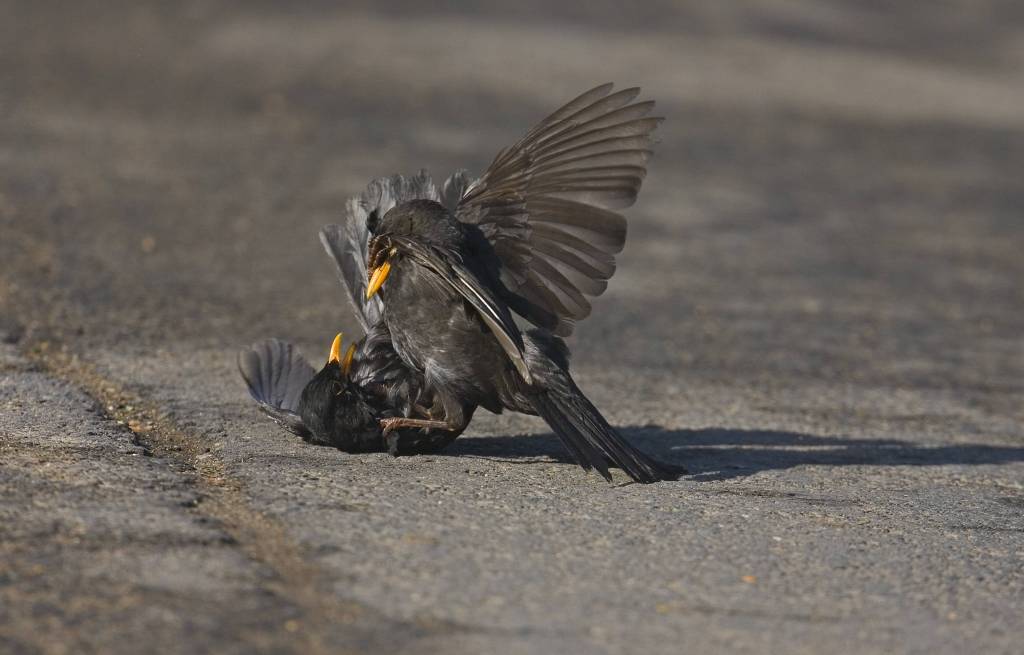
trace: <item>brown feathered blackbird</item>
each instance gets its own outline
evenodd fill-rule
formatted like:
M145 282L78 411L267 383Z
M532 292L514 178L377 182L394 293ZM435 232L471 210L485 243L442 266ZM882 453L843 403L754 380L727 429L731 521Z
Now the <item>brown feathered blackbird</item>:
M661 119L648 117L653 102L633 102L637 88L611 93L610 83L586 92L548 117L511 148L502 151L481 177L470 185L462 172L449 179L441 198L403 201L382 215L369 217L372 236L366 254L369 272L365 298L372 299L378 291L394 350L406 365L423 376L423 390L431 397L430 418L406 417L383 419L385 430L414 427L461 431L478 405L497 413L506 408L543 417L581 465L610 479L606 459L623 469L634 480L645 483L678 477L679 468L657 462L624 441L586 398L568 375L565 346L557 336L571 333L574 321L590 314L587 297L602 294L615 268L613 255L624 246L626 222L615 210L633 204L646 172L652 132ZM524 336L512 317L513 310L540 328Z

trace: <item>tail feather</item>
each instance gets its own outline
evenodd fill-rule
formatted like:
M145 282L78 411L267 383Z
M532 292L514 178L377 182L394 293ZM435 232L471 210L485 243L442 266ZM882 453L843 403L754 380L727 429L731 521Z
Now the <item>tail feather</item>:
M634 481L647 484L662 480L675 480L685 471L680 467L658 462L629 444L604 418L569 377L565 374L564 384L548 387L533 397L533 403L539 415L544 418L577 460L586 470L597 469L607 480L611 481L606 458L629 475Z
M612 479L603 453L578 429L558 404L552 401L547 393L534 396L535 406L539 415L549 424L578 463L588 472L596 468L601 475L608 481Z

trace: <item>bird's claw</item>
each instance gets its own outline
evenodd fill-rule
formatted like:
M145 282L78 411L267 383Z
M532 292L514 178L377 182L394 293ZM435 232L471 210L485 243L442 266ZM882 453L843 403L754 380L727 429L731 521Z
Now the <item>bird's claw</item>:
M393 417L387 418L380 419L380 426L382 430L382 436L387 437L399 426L400 419Z

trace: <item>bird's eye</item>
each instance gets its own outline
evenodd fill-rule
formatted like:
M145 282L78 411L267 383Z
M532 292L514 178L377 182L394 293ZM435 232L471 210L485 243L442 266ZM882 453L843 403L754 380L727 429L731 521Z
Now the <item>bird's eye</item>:
M331 381L331 392L335 395L340 395L343 393L344 389L343 385L338 381Z

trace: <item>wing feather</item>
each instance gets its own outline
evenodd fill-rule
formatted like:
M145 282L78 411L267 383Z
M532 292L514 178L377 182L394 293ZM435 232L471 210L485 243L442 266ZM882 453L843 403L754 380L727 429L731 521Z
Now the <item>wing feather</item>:
M635 101L640 91L635 87L612 93L612 84L604 84L582 94L541 121L514 145L501 151L480 178L470 184L464 171L456 172L445 184L442 202L463 222L475 225L491 244L499 260L498 274L510 297L505 299L511 308L535 324L562 336L571 334L575 321L588 316L591 309L588 298L602 294L615 270L615 254L622 250L626 235L626 220L615 211L633 205L643 181L654 142L652 133L662 119L650 116L654 101Z
M237 359L237 365L252 397L262 411L275 421L292 432L301 436L310 434L297 413L302 391L315 374L315 370L291 343L275 339L267 339L256 343L240 352Z

